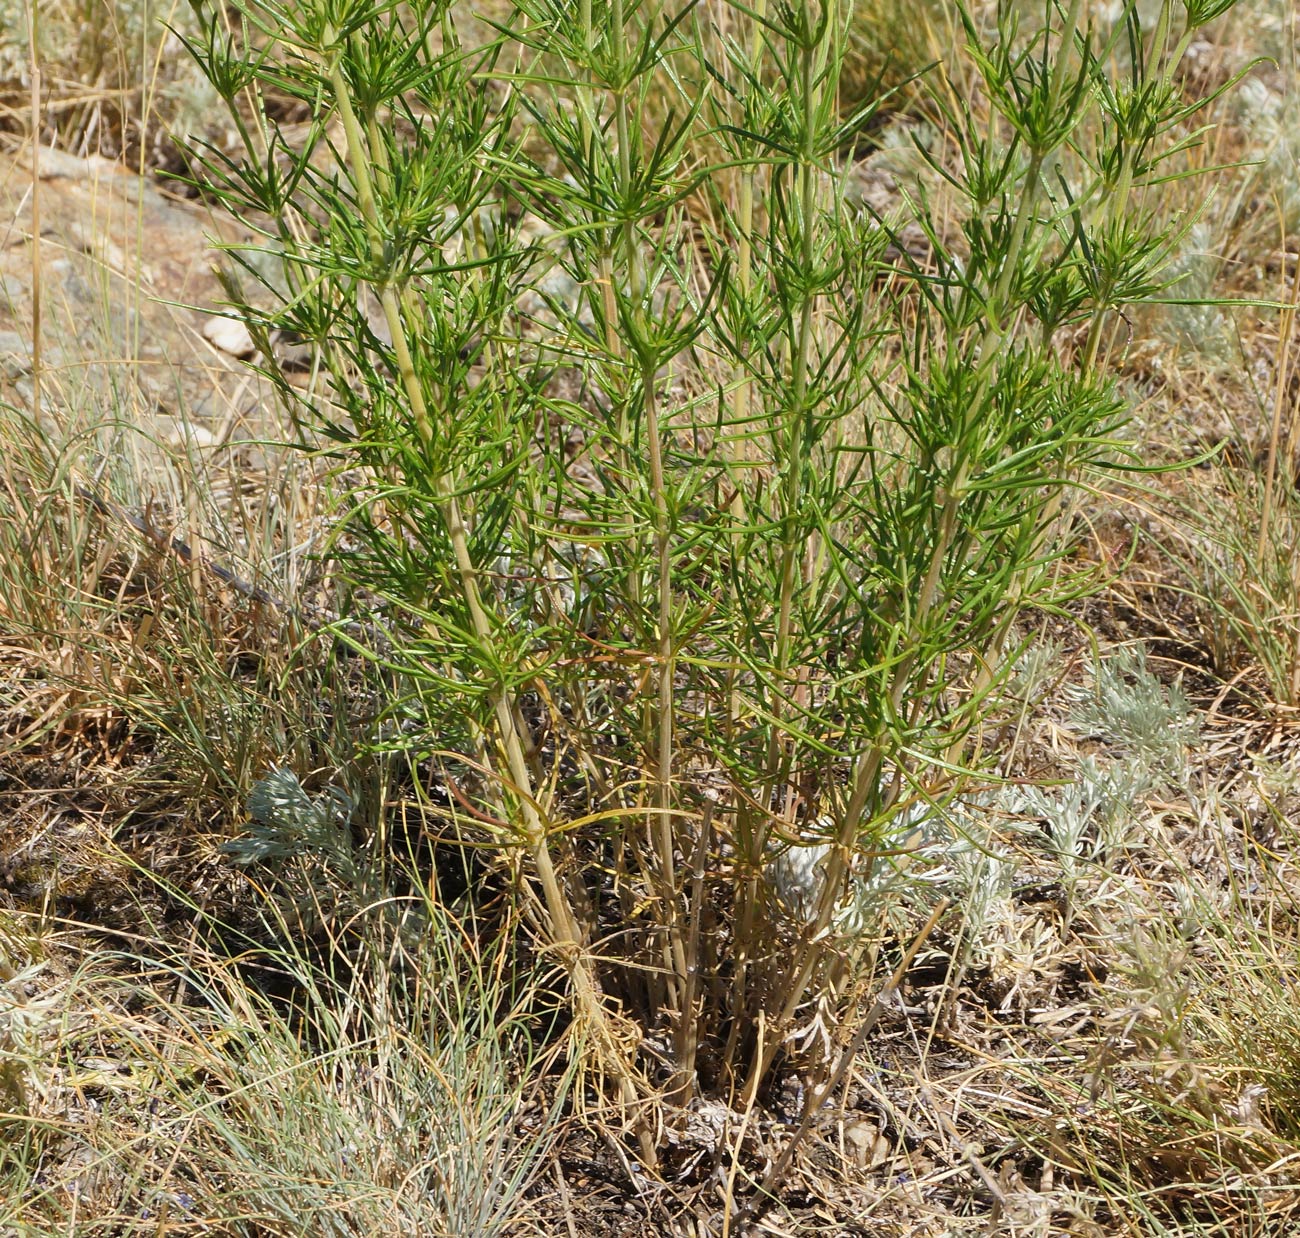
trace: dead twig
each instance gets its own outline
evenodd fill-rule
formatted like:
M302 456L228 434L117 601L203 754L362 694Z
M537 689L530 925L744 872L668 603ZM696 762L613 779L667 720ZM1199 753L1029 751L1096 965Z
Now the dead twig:
M742 1225L751 1224L759 1218L773 1199L771 1188L784 1177L797 1150L825 1102L839 1087L867 1036L888 1008L904 980L916 956L949 906L948 901L943 899L932 913L881 990L850 1044L846 1047L829 1079L821 1088L812 1093L806 1103L800 1124L781 1155L772 1163L764 1177L753 1200L746 1205L738 1218Z

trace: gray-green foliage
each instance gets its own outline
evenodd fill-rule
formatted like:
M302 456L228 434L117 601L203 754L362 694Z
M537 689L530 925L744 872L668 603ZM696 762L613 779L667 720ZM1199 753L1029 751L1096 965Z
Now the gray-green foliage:
M1089 26L1079 0L1049 7L1036 25L1002 4L990 24L963 10L963 62L979 92L934 91L945 132L916 153L931 174L901 188L898 212L874 212L853 189L855 150L882 97L847 115L838 108L849 8L796 2L733 10L725 37L702 10L629 0L519 0L499 30L467 25L447 2L413 10L336 0L238 1L255 41L233 40L214 10L191 47L240 127L242 152L208 159L205 186L284 252L287 291L236 250L244 279L263 285L241 305L257 337L287 328L316 346L327 383L307 396L271 370L285 399L351 471L357 497L339 561L396 633L383 652L420 690L429 726L416 747L443 760L479 802L460 827L526 863L571 976L575 1004L629 1098L636 1073L614 1048L600 986L613 986L630 1016L671 1032L676 1098L690 1095L701 1044L753 1093L833 972L854 888L876 878L909 804L944 798L994 700L1024 607L1058 605L1080 586L1063 563L1062 493L1076 479L1113 464L1126 410L1106 377L1108 327L1125 308L1156 293L1179 226L1140 204L1197 111L1173 81L1178 59L1216 7L1163 5L1152 30L1125 4L1110 29ZM771 865L792 846L819 864L799 899L773 897ZM309 118L292 142L263 106L271 91ZM590 564L580 590L565 563ZM586 948L600 938L601 977ZM729 984L699 984L725 967Z
M1261 190L1273 198L1288 230L1293 230L1300 221L1300 152L1297 148L1297 116L1300 109L1294 94L1281 92L1268 82L1257 77L1244 81L1235 101L1239 120L1250 140L1249 152L1255 163L1255 174ZM1285 5L1265 5L1255 15L1260 47L1283 63L1289 59L1294 67L1294 47L1288 51L1285 24L1291 16Z
M1071 716L1074 725L1084 733L1104 740L1117 753L1130 759L1153 784L1177 783L1184 774L1188 748L1195 743L1199 730L1199 722L1179 681L1166 686L1147 664L1145 649L1141 645L1117 650L1098 664L1091 689L1078 690Z
M277 861L314 853L331 861L342 870L351 872L354 866L350 828L353 805L349 796L338 788L331 787L316 797L310 796L292 771L281 767L274 767L252 787L247 808L251 819L246 831L222 848L242 863Z
M1096 664L1092 686L1074 690L1065 724L1075 740L1063 750L1074 753L1088 741L1102 743L1099 750L1066 759L1060 777L1035 785L1008 784L977 793L954 806L920 846L919 875L962 907L962 958L990 966L1003 951L1016 949L1010 931L1017 922L1012 903L1014 886L1048 879L1063 891L1063 924L1070 925L1088 895L1126 871L1131 855L1146 846L1143 824L1149 799L1171 788L1187 790L1189 763L1200 739L1195 714L1180 684L1165 685L1149 667L1143 646L1118 648ZM1049 645L1029 649L1018 662L1013 682L1017 690L1036 696L1060 651Z
M1054 865L1072 906L1083 878L1107 868L1120 868L1129 849L1143 846L1141 827L1146 801L1166 788L1186 788L1190 759L1200 739L1196 715L1179 682L1166 686L1148 666L1143 646L1120 648L1097 663L1091 687L1076 690L1068 721L1079 740L1100 741L1103 747L1074 761L1065 780L1049 785L1004 788L989 798L998 811L1017 823L1032 851L1047 856Z
M1212 229L1205 222L1198 222L1188 232L1182 249L1170 265L1168 273L1175 281L1176 295L1190 303L1171 305L1168 310L1171 333L1177 342L1208 360L1222 362L1232 358L1235 346L1230 319L1223 309L1212 303L1214 290L1222 268L1222 258L1216 250Z

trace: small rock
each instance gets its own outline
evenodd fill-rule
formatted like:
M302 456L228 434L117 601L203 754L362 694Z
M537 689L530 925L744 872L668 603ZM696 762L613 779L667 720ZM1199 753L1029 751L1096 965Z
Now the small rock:
M237 319L215 315L209 317L202 330L203 337L216 348L234 357L243 359L252 356L257 349L245 324Z
M308 371L312 368L315 354L311 345L306 343L280 341L276 346L275 356L281 370L290 373L300 373Z
M76 182L103 179L127 179L126 169L114 161L98 155L80 156L42 144L39 149L37 160L40 179L46 181L64 179ZM31 154L29 150L26 156L30 162Z
M69 245L120 274L128 273L128 260L124 251L107 236L100 232L94 232L79 221L73 220L67 226L66 234Z
M205 427L190 422L173 419L165 431L164 438L168 445L176 449L199 448L212 448L220 445L217 433Z
M846 1123L844 1130L845 1148L850 1157L860 1168L867 1169L876 1168L887 1158L890 1148L889 1142L874 1122L862 1118Z
M6 330L0 332L0 372L6 378L15 379L31 372L31 343L17 332Z

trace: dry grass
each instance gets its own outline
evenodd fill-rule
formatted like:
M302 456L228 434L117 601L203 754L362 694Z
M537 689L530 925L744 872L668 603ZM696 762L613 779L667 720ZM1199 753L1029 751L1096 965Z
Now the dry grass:
M158 948L158 932L116 937L117 951L89 947L71 933L21 940L21 920L6 921L5 951L15 969L0 1014L9 1071L0 1233L159 1232L487 1235L522 1231L529 1221L520 1197L554 1138L553 1106L564 1084L531 1055L527 1015L535 996L526 986L508 993L499 961L471 954L459 928L435 909L409 906L408 917L428 945L414 950L372 923L370 957L358 959L346 980L332 981L295 950L262 953L257 966L207 954L192 940L170 958L139 954L134 947ZM258 970L302 981L288 1004L254 981Z
M43 79L41 140L68 151L123 159L134 169L179 167L172 136L200 132L216 138L221 134L208 129L214 115L215 94L185 53L177 34L191 33L194 23L188 4L172 2L155 8L142 0L60 0L36 6L36 54L33 58L29 30L33 7L22 0L6 0L0 11L0 130L26 135L30 130L30 78L34 61Z

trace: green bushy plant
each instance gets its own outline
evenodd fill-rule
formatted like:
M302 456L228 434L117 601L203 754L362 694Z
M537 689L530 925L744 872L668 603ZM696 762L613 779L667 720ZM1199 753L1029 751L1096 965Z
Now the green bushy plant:
M756 1096L782 1054L810 1041L880 907L846 909L906 847L926 803L942 800L978 760L980 729L1017 644L1016 619L1028 606L1055 607L1081 586L1066 564L1070 486L1120 461L1124 406L1105 376L1115 324L1128 305L1154 296L1181 228L1153 205L1202 101L1184 98L1175 70L1196 31L1228 5L1163 3L1151 30L1128 3L1109 27L1090 25L1081 0L1049 5L1035 24L1006 3L988 21L963 9L961 61L980 89L933 92L946 135L925 147L889 212L861 205L854 152L883 94L846 114L839 97L851 21L847 7L790 1L729 9L725 29L702 8L673 9L649 0L520 0L489 23L440 2L416 9L339 0L238 1L239 33L208 7L191 48L240 129L242 153L207 156L205 186L283 255L283 279L268 279L259 256L232 249L231 293L269 358L271 331L288 330L316 346L322 382L305 393L267 366L287 402L351 477L357 499L335 548L362 604L388 624L389 639L365 652L394 666L411 686L391 730L443 770L447 822L538 889L544 937L567 970L574 1010L629 1107L665 1090L680 1105L700 1086ZM804 898L782 896L780 859L794 849L816 864ZM270 91L310 118L291 138L264 105ZM655 1157L651 1126L639 1121L643 1155Z

